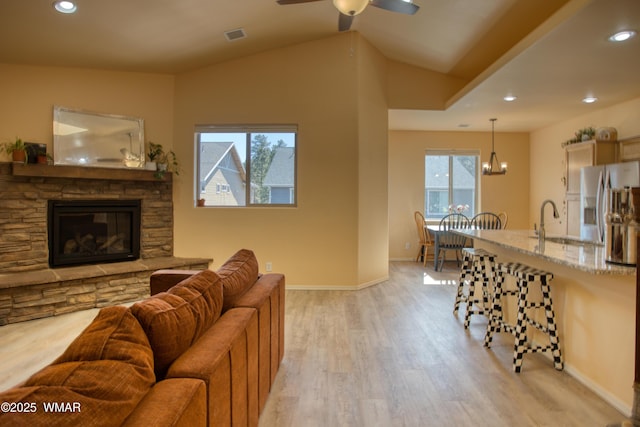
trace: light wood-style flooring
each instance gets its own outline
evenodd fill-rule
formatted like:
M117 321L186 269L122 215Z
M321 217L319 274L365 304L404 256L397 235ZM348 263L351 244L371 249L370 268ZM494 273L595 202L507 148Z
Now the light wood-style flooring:
M567 374L554 370L551 360L540 354L525 356L522 374L513 373L511 364L513 341L507 333L496 336L490 350L482 346L487 319L474 315L469 330L464 331L461 312L456 318L452 313L458 271L452 262L441 273L412 262L391 262L389 281L358 291L287 291L285 356L266 406L260 418L260 427L367 426L509 426L602 426L623 420L624 416ZM56 358L73 339L97 315L97 309L0 327L0 391L13 386Z

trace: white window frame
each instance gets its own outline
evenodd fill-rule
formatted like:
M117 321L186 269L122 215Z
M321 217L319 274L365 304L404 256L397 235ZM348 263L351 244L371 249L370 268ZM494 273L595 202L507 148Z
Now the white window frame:
M297 207L297 203L298 197L297 193L298 143L298 126L291 124L276 124L254 125L250 124L248 125L199 125L195 126L194 137L195 151L196 155L195 162L195 190L194 201L204 197L207 194L205 189L201 188L200 177L200 170L201 164L200 157L201 153L200 144L200 134L213 133L242 133L246 134L246 144L245 149L247 154L245 162L246 166L246 179L244 191L244 196L245 200L243 205L217 205L213 204L204 206L216 208L282 207ZM270 203L257 203L252 201L253 189L251 185L246 184L251 182L251 135L261 133L290 133L294 134L293 148L294 152L293 186L290 190L292 203L280 204ZM223 184L218 184L216 188L216 193L223 193ZM231 192L231 188L227 183L226 188L226 192Z
M480 204L480 186L481 182L480 165L480 150L445 150L439 149L425 151L424 162L425 166L423 186L424 203L423 212L428 222L439 222L441 218L432 216L428 211L427 178L428 171L426 167L426 160L428 156L449 156L449 163L448 186L447 190L449 197L447 204L452 206L455 186L453 182L454 178L451 172L453 168L453 156L470 156L475 157L475 167L474 184L473 205L469 211L461 212L470 217L481 211Z

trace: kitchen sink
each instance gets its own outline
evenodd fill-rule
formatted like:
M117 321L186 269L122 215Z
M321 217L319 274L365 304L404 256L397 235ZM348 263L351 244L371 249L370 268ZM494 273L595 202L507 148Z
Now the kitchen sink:
M589 246L603 246L603 244L595 241L582 240L578 238L569 236L546 236L545 241L555 243L566 245ZM534 239L538 239L538 236L529 236Z

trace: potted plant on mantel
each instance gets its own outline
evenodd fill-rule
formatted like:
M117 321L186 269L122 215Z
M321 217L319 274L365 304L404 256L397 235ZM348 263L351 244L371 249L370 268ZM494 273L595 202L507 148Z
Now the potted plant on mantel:
M156 144L150 141L149 144L149 150L147 154L150 160L147 164L152 166L148 166L150 170L156 170L154 176L159 179L163 178L165 173L169 171L179 175L179 164L176 156L172 149L171 151L165 152L161 144Z
M48 165L53 163L53 159L51 155L45 152L38 152L37 157L37 163L40 164Z
M16 137L15 141L9 141L2 143L2 149L8 154L12 156L13 162L26 163L27 159L26 147L24 143L21 138Z
M160 158L160 157L164 151L162 145L154 143L150 141L148 143L148 150L147 155L150 161L146 163L146 169L151 170L157 170L157 165L156 160Z

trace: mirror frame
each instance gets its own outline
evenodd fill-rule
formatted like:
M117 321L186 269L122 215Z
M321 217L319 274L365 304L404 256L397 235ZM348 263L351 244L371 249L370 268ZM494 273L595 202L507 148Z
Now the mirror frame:
M53 148L55 165L67 165L93 167L123 168L145 169L144 119L135 117L113 114L106 114L58 106L54 106L53 113Z

